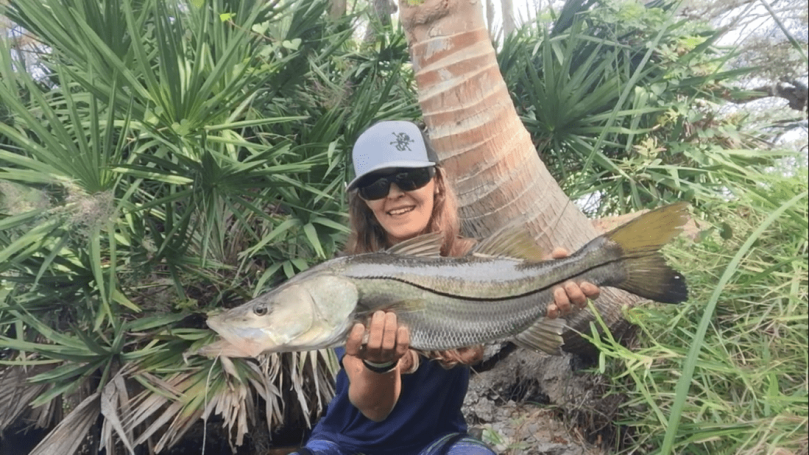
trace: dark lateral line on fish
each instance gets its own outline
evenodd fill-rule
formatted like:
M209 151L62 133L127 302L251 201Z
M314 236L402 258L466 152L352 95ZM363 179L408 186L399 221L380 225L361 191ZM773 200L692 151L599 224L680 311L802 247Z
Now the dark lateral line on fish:
M525 297L545 291L571 278L567 278L561 281L557 281L548 285L520 294L511 295L502 297L485 297L461 296L433 289L429 287L408 281L402 278L389 276L366 276L358 279L371 279L375 280L386 279L400 282L441 296L474 301L490 301L494 302ZM610 260L598 265L590 267L584 270L575 276L582 275L596 268L606 266L612 263L623 261L626 257L619 258L621 259Z

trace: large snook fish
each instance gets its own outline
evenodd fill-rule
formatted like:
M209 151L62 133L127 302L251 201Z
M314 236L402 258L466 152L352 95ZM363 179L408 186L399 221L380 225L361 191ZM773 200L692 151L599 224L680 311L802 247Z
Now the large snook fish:
M469 255L458 258L439 257L438 253L442 239L439 234L428 234L403 242L384 252L341 257L327 261L297 275L275 289L244 304L209 318L207 324L224 339L202 348L203 355L256 356L262 353L310 350L337 346L345 342L348 332L355 321L366 321L370 314L380 309L396 312L399 321L410 328L412 349L444 350L508 339L528 348L557 354L562 343L563 319L546 319L547 307L553 302L552 288L568 280L587 281L599 286L613 286L657 302L678 303L687 299L687 286L682 275L668 266L659 250L680 232L686 220L686 203L677 203L650 212L593 240L565 259L545 261L533 238L518 226L510 226L479 243Z

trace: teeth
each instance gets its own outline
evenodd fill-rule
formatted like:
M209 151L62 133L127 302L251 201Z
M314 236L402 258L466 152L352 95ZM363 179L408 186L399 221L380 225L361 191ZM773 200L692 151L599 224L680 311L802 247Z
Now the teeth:
M389 215L400 215L408 212L413 210L412 206L407 208L405 208L393 210L389 212L388 211Z

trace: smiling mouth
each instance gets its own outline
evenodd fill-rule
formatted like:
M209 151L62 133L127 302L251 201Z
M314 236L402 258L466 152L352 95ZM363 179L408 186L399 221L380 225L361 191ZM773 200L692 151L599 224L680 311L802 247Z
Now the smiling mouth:
M416 208L414 207L403 207L405 208L400 208L389 211L386 213L390 216L396 216L405 214L414 210Z

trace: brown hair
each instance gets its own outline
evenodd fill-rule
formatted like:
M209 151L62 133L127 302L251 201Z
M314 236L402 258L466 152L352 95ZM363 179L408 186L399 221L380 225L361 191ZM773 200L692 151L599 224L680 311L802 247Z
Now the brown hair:
M446 172L440 165L436 165L435 181L436 189L433 209L429 223L421 234L437 232L443 233L444 241L441 250L441 256L459 257L467 253L476 242L472 239L460 237L460 223L458 215L456 195L446 176ZM344 250L345 254L355 254L375 252L390 247L386 233L366 203L358 196L356 190L349 193L349 220L351 234ZM455 350L422 352L426 357L439 361L443 367L450 368L458 364L476 364L483 356L483 346L476 346ZM413 373L418 367L418 357L411 352L407 360L411 362L406 370Z

